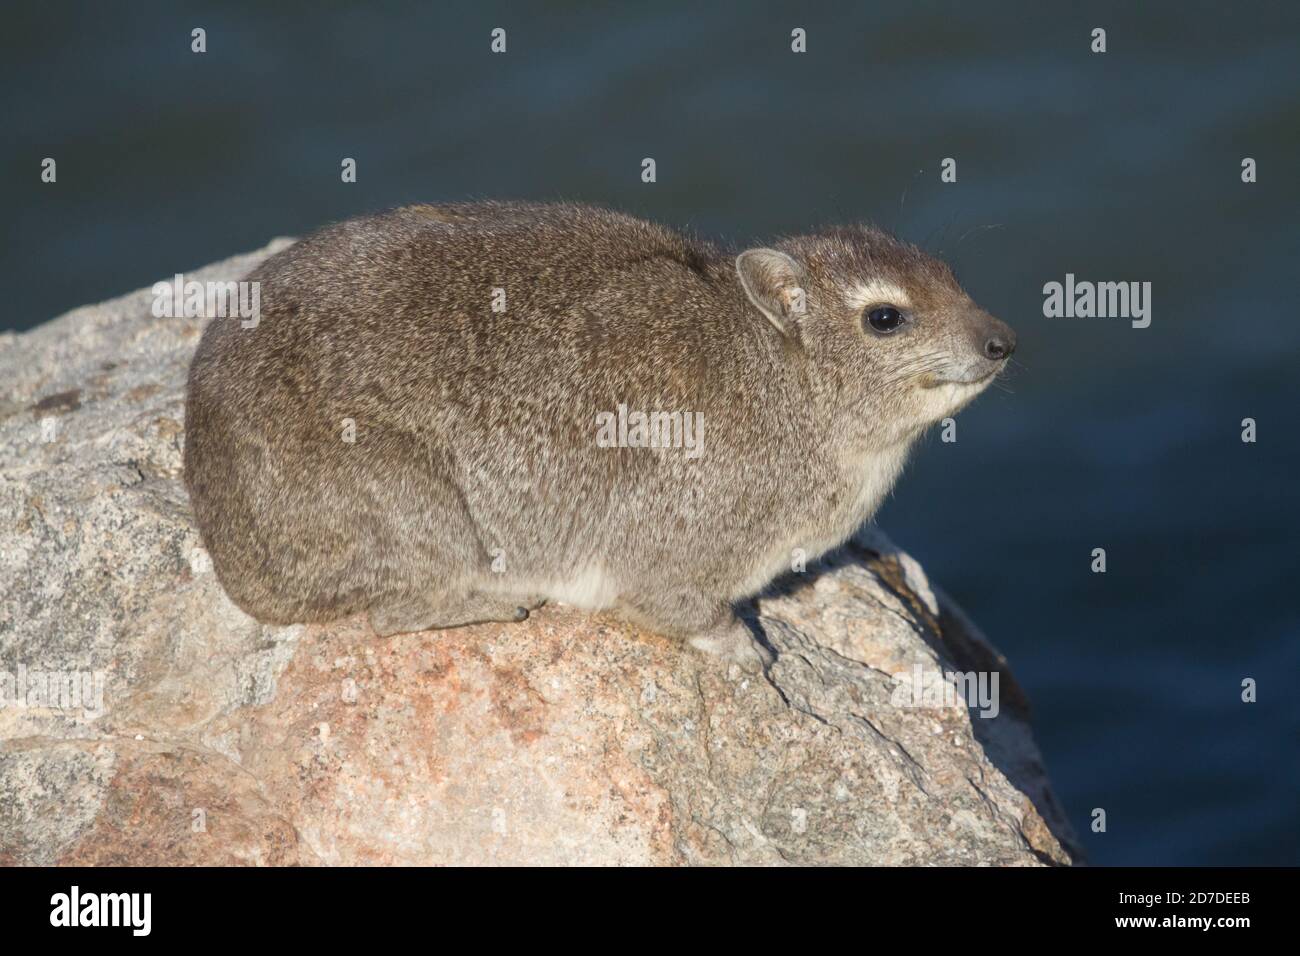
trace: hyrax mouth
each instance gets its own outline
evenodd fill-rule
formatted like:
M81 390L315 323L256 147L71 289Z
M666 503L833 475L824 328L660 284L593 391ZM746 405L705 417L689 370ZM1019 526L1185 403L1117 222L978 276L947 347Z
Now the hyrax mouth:
M943 377L930 372L920 377L919 382L920 388L931 389L946 385L965 386L983 385L989 383L999 372L1001 368L994 368L982 375L973 375L969 377Z

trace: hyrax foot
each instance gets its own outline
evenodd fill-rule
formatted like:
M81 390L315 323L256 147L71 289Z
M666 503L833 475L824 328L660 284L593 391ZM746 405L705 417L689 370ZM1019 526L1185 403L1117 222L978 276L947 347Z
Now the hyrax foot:
M443 598L399 600L371 609L369 613L370 623L376 635L382 637L433 629L442 629L491 622L522 622L528 618L530 609L514 601L498 597L473 594L460 600ZM540 605L539 601L531 607Z
M738 619L720 628L690 638L688 642L691 646L706 653L739 664L742 670L751 673L761 673L775 661L773 653Z

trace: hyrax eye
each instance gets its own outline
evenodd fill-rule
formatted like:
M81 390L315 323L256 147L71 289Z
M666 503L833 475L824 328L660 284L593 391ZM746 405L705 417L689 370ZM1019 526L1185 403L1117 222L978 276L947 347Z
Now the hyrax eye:
M904 318L901 312L895 307L886 305L873 308L867 313L867 324L876 332L886 334L896 331L904 322Z

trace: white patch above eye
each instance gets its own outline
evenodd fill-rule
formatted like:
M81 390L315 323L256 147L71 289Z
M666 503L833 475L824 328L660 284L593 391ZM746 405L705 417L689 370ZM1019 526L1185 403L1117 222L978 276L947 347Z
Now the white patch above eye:
M913 307L907 292L894 283L881 279L873 279L868 281L851 286L847 296L850 306L855 310L863 309L870 305L891 305L901 310L907 310Z

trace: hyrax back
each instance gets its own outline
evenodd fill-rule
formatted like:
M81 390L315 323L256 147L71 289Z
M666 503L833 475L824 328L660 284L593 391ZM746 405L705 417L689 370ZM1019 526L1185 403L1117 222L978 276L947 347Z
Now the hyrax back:
M330 227L270 258L247 278L261 283L262 316L254 328L217 318L205 330L190 370L184 467L196 517L222 584L236 604L266 622L324 621L366 610L381 634L519 617L547 598L593 607L614 606L646 626L755 660L757 654L732 608L788 567L795 548L812 557L847 538L887 491L913 437L978 383L944 379L922 398L917 377L956 368L952 317L902 349L864 334L853 297L872 282L919 314L974 309L941 264L873 230L851 230L734 256L641 220L584 206L489 203L406 208ZM881 395L864 386L862 351L876 344ZM636 427L638 413L662 413L649 435ZM801 309L788 308L797 286Z

